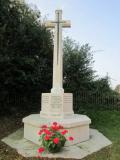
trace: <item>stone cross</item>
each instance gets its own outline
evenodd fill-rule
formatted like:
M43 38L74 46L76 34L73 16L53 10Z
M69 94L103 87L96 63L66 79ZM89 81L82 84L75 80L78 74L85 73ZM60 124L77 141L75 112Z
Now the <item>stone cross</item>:
M48 21L45 25L50 28L55 28L54 43L53 67L53 86L51 90L51 93L42 93L41 100L41 109L40 114L33 114L24 118L23 120L24 124L24 138L36 144L40 145L40 142L38 141L38 137L36 133L40 130L45 123L48 125L52 124L55 120L56 121L63 126L64 126L64 128L68 130L70 134L74 136L75 138L73 142L69 142L66 144L67 146L75 144L80 144L78 143L83 142L89 139L89 125L91 121L87 116L74 114L73 107L73 94L71 93L64 93L62 81L63 79L63 61L62 40L62 27L70 27L70 22L68 21L63 21L62 18L62 11L60 10L56 10L56 17L55 21Z
M56 10L55 13L55 21L47 21L45 24L46 27L49 28L53 28L55 29L54 38L54 45L53 62L53 83L51 91L51 93L58 94L64 93L63 84L63 55L62 38L62 28L66 28L71 26L70 21L66 21L62 20L62 10Z

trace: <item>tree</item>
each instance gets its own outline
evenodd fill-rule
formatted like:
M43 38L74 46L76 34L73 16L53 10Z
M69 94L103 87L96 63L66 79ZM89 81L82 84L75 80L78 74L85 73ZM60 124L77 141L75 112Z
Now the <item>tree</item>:
M95 75L95 71L93 69L93 64L94 62L92 53L91 48L89 45L90 44L81 45L68 37L64 40L64 87L66 91L74 92L79 91L86 91L90 90L94 92L101 92L99 91L106 93L112 93L112 90L110 86L110 80L108 76L100 78L99 79L97 75Z
M81 90L87 90L91 88L91 82L93 81L94 77L94 70L92 69L92 65L94 61L93 62L93 57L91 53L91 47L87 44L81 46L74 41L67 37L64 42L64 86L67 92L68 91L75 92Z
M115 87L115 91L118 93L120 93L120 84L119 84Z
M103 94L109 93L112 94L113 92L110 86L110 78L107 76L101 78L97 78L97 80L94 80L91 84L92 90L95 92L101 92L102 90Z
M0 85L1 91L18 92L27 92L31 89L32 90L38 90L42 92L44 90L49 90L51 87L52 81L52 55L53 45L52 36L50 32L42 25L40 13L31 9L25 4L21 4L20 2L13 0L14 1L6 0L1 0L0 3Z

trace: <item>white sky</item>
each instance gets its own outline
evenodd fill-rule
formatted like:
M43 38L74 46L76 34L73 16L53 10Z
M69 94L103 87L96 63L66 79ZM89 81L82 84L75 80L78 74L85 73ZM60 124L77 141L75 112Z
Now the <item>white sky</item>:
M63 18L66 20L71 20L72 26L70 29L64 29L63 34L72 38L77 41L81 44L89 43L92 48L92 50L97 52L93 52L93 56L95 61L94 66L94 68L99 76L105 76L108 72L108 74L111 78L111 84L113 88L118 84L120 84L120 1L118 0L100 0L102 1L96 0L25 0L29 5L33 7L35 5L40 11L43 17L46 15L48 19L53 20L55 15L54 14L55 10L58 9L63 9Z

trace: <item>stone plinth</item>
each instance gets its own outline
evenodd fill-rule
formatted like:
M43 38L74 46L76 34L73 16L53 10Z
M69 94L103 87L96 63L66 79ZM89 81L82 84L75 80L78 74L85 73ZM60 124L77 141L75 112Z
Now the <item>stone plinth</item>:
M40 144L40 142L38 140L39 138L37 134L40 129L42 125L46 124L50 125L51 123L55 121L64 126L64 128L68 130L70 135L72 135L74 138L74 140L75 141L66 143L66 145L71 145L79 143L85 141L89 139L89 125L91 122L91 121L87 116L83 115L75 115L68 117L70 118L56 119L43 118L38 114L33 114L29 116L24 118L23 120L24 124L24 138L33 142L36 144Z
M41 108L40 117L51 118L64 118L70 116L74 114L73 109L73 97L72 93L64 93L60 94L48 93L43 93L42 95Z

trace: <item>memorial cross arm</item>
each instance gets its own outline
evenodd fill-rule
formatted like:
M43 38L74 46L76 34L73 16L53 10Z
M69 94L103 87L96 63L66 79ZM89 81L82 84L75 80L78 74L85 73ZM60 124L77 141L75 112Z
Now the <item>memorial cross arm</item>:
M55 28L55 24L59 22L56 21L48 21L44 23L45 27L48 28ZM63 28L70 28L71 27L71 23L70 20L65 21L65 19L63 22L63 20L58 23L61 23Z
M45 27L48 28L55 28L55 22L53 21L48 21L44 23Z
M65 20L63 21L62 19L61 24L62 22L62 27L65 28L70 28L71 26L71 21L69 20Z

